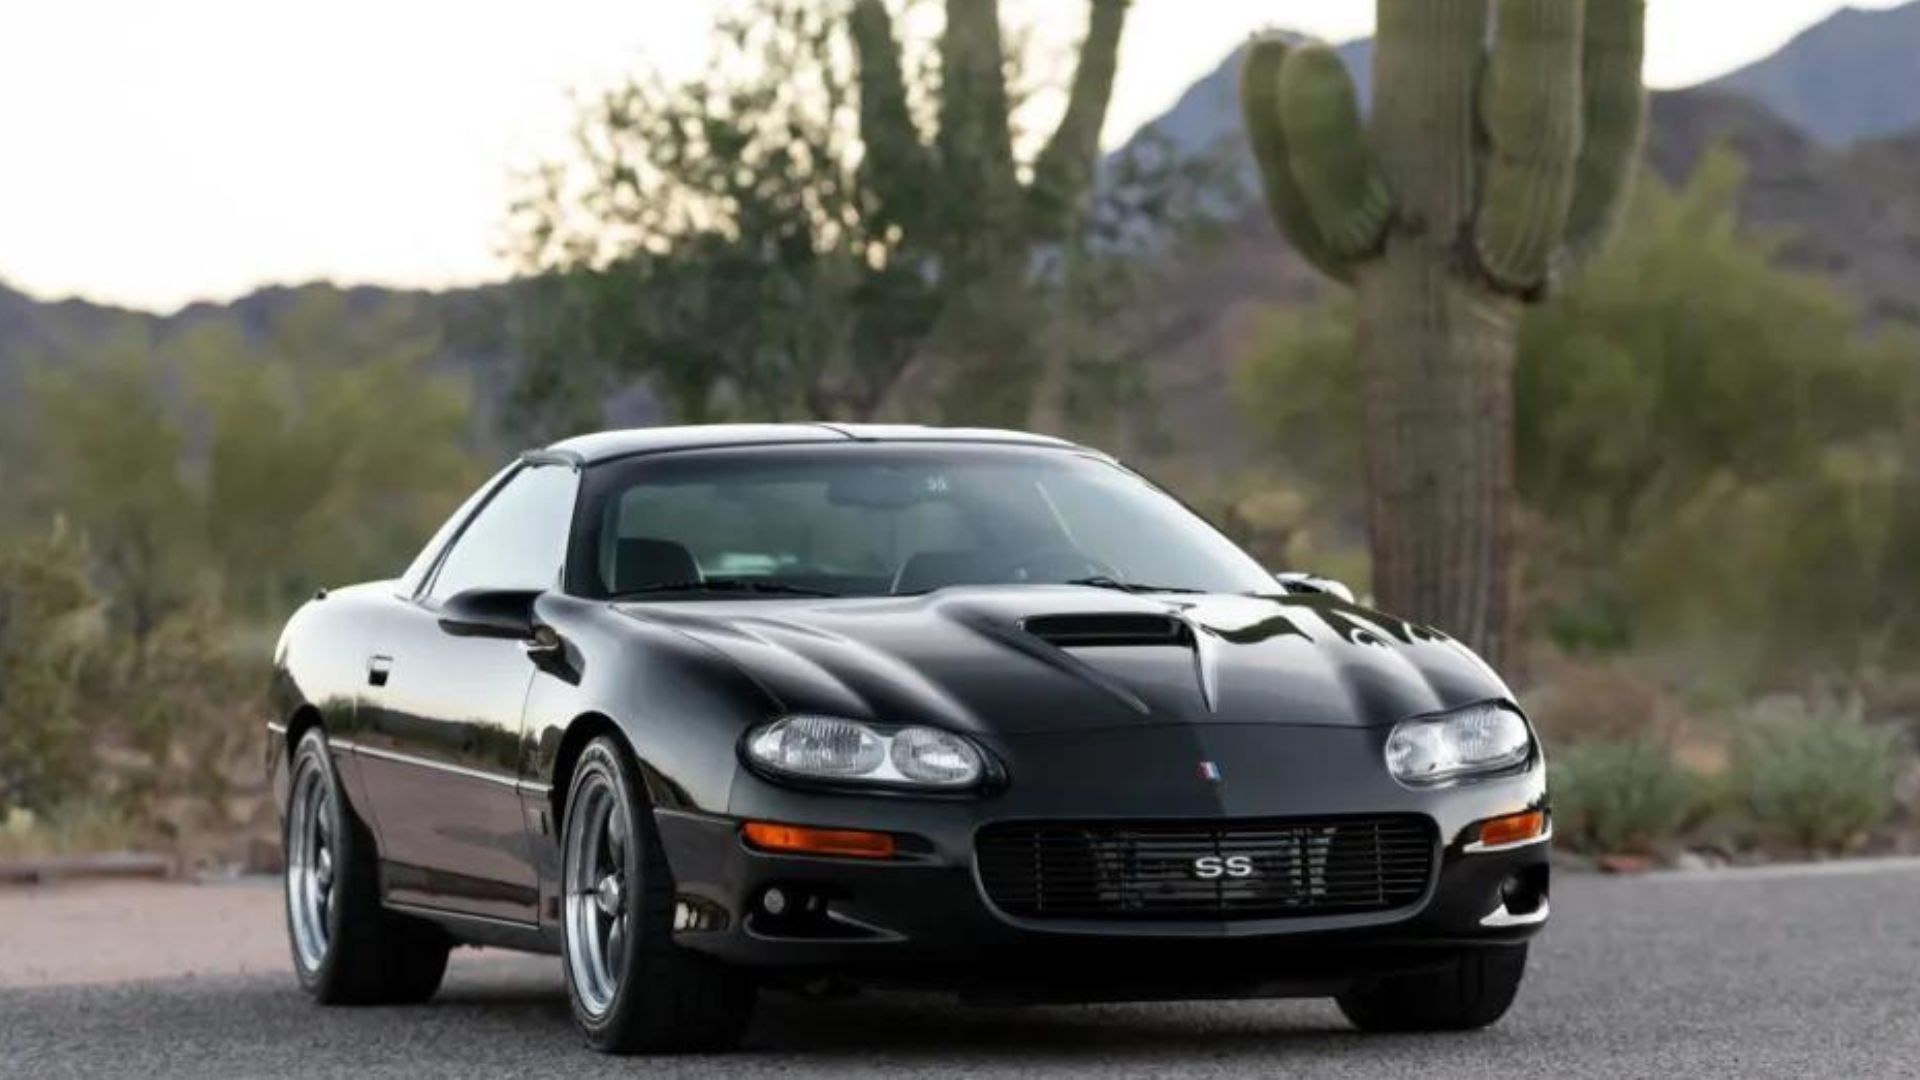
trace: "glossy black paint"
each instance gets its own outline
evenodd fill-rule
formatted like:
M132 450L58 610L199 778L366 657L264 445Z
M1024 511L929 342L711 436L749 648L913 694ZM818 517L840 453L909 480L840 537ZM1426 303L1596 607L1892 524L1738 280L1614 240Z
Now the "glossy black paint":
M350 802L376 834L388 903L434 915L465 940L533 949L557 949L557 820L572 756L593 733L618 731L642 765L680 895L709 928L679 932L680 944L735 962L784 972L931 982L993 997L1011 987L1046 997L1041 972L1111 963L1159 973L1156 987L1107 985L1130 996L1321 991L1366 971L1414 966L1443 951L1525 938L1539 926L1483 927L1510 874L1546 875L1544 842L1493 854L1466 851L1479 820L1547 805L1540 755L1511 775L1431 791L1403 787L1384 768L1383 742L1398 720L1513 695L1492 670L1447 636L1330 597L1133 595L1079 586L954 587L915 597L608 602L549 592L463 593L435 606L424 591L456 519L401 579L333 590L301 608L277 647L268 763L284 789L287 747L310 724L324 725ZM1374 914L1254 921L1071 924L1020 920L992 909L974 877L973 832L987 822L1038 819L1256 818L1379 812L1424 813L1439 827L1438 869L1424 899L1406 909ZM752 725L795 711L934 725L972 734L998 761L1001 779L978 794L936 796L799 786L772 781L743 766L738 744ZM1006 443L1045 453L1092 453L1054 440L1014 434L804 425L664 429L588 436L558 444L521 466L589 471L604 461L706 448L901 440ZM743 819L884 830L902 837L902 855L885 862L772 855L747 848L738 832ZM1050 617L1133 616L1171 628L1167 644L1089 645L1038 632ZM754 902L773 883L830 896L838 931L791 933L754 916ZM1090 985L1055 988L1069 999L1103 996ZM1201 776L1200 761L1219 763L1219 782Z

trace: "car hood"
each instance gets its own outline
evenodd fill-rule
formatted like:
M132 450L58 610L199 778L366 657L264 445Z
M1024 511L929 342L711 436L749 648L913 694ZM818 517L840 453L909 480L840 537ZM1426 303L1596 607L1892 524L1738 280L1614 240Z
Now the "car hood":
M949 589L918 597L877 599L688 601L616 604L630 618L672 629L721 653L783 709L897 723L930 723L978 733L1007 735L1174 723L1371 726L1486 700L1511 700L1510 690L1486 664L1444 634L1326 596L1285 597L1132 595L1083 587L1020 586Z

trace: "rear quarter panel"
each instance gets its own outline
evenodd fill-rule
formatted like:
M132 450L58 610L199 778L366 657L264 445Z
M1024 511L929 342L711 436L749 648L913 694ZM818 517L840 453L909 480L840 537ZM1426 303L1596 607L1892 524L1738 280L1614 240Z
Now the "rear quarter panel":
M289 620L276 647L269 696L267 766L277 795L276 804L284 810L288 769L295 740L316 719L331 740L355 738L359 733L358 699L366 678L369 649L365 628L374 605L391 599L393 582L376 582L328 592L306 603ZM352 759L336 751L333 758L351 805L371 825L367 799Z

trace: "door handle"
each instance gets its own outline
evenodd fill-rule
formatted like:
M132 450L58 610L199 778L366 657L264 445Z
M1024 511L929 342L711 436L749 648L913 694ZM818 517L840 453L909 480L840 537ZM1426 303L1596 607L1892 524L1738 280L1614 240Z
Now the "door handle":
M376 687L383 687L387 685L393 662L391 656L375 655L369 658L367 664L367 680L369 685Z

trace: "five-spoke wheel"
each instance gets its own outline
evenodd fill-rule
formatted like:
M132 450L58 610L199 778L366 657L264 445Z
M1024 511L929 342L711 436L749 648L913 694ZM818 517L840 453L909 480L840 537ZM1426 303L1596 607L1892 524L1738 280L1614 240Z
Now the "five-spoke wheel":
M625 965L629 915L627 899L628 862L627 809L613 776L597 770L582 778L566 821L564 864L566 868L565 913L570 974L584 1010L602 1016L613 1003Z
M327 957L331 935L329 917L334 900L335 868L333 833L334 810L330 785L320 768L302 768L295 777L288 810L286 874L291 937L298 964L306 970L317 971Z
M682 947L673 940L674 885L638 772L629 754L613 736L599 736L586 745L573 768L561 824L564 968L575 1019L593 1047L615 1053L725 1048L738 1040L751 1008L754 987L739 973Z

